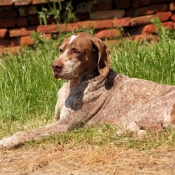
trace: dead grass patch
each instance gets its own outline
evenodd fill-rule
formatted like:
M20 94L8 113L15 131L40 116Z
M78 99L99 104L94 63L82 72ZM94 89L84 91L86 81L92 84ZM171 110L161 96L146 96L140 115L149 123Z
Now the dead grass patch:
M0 150L0 174L12 174L16 175L27 174L25 175L32 174L49 174L56 175L60 174L71 175L97 175L107 175L105 174L113 175L117 175L119 174L124 175L128 174L132 175L139 174L143 175L154 174L158 175L175 174L175 160L174 156L175 152L175 148L166 145L158 149L149 150L145 151L141 151L134 149L118 148L111 144L100 146L88 145L81 146L71 147L67 144L65 145L61 145L53 143L49 144L43 143L43 144L31 147L22 147L21 149L13 150Z

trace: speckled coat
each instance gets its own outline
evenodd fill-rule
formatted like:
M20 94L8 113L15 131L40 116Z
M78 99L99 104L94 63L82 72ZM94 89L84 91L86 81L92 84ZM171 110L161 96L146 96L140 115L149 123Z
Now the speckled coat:
M64 121L67 117L67 120L68 129L72 129L78 126L91 126L95 125L99 123L103 123L108 122L123 128L128 129L132 131L147 130L147 129L154 130L166 128L168 126L174 124L175 116L175 87L173 86L163 85L146 80L131 78L122 74L117 74L111 69L107 77L97 76L91 79L88 77L94 77L91 73L82 83L77 86L74 86L69 92L69 82L64 84L58 93L58 101L56 111L56 115L60 110L60 119ZM55 117L58 119L58 116Z

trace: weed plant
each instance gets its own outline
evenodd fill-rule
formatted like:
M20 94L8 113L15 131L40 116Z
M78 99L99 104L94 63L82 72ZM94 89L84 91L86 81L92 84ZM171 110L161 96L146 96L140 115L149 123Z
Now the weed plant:
M22 49L18 54L14 55L13 54L1 55L0 64L0 138L11 134L20 130L26 130L39 127L46 124L53 122L53 113L55 104L57 99L56 95L58 90L62 85L64 81L62 80L54 80L52 73L51 64L59 55L58 47L65 35L61 35L57 41L47 40L36 43L36 50L27 47ZM146 42L145 43L137 42L130 40L128 41L122 40L122 47L118 42L110 47L111 51L111 67L118 73L122 73L131 77L134 77L146 79L165 84L175 84L175 32L164 32L159 33L160 41L150 44ZM100 144L108 141L118 146L127 142L127 148L133 147L137 145L137 143L141 144L143 149L147 149L152 147L156 144L160 145L170 139L171 145L174 145L174 131L170 131L170 137L165 134L157 139L157 137L152 141L130 139L130 135L117 136L113 129L109 128L108 132L102 127L101 131L97 127L90 129L82 129L62 134L53 138L58 139L63 143L71 142L71 138L81 142L82 143L81 139L87 143ZM125 141L129 138L129 142ZM74 138L80 138L78 140ZM158 141L155 142L156 138Z
M62 21L67 24L68 23L71 21L76 21L76 19L75 15L72 11L72 3L71 1L65 2L63 6L62 2L59 0L51 2L48 1L50 0L47 0L48 7L42 7L41 11L38 12L40 24L48 25L47 24L47 20L51 17L53 17L55 21L55 23L59 25L61 22ZM66 7L61 7L64 6Z

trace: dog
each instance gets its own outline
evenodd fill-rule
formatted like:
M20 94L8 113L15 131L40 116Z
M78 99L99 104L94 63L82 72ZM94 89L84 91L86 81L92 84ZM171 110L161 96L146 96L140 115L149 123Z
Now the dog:
M110 52L107 46L101 40L81 31L70 36L63 41L60 47L60 56L52 65L53 74L56 79L66 79L67 81L58 92L58 100L55 109L55 117L56 121L54 123L38 129L29 131L20 131L10 137L0 140L0 147L5 147L9 149L15 148L21 144L27 141L39 139L43 137L71 130L80 127L88 127L100 124L109 123L125 130L129 130L138 133L142 133L148 130L155 131L161 130L174 125L175 121L175 86L159 84L151 81L134 78L130 78L122 74L118 74L110 68L110 60L109 56Z

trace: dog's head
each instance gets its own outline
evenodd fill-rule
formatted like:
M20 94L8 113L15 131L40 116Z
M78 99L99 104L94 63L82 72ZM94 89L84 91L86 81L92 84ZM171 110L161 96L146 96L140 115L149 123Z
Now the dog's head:
M70 80L76 79L81 80L82 78L90 73L97 68L98 68L99 73L103 76L107 76L107 75L109 71L109 51L107 47L101 40L86 33L82 32L80 33L76 33L69 37L64 40L60 47L60 55L58 59L52 64L53 73L55 78L58 79L58 78Z

